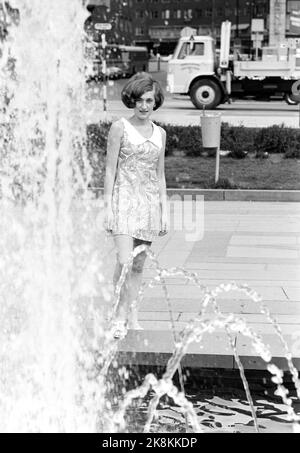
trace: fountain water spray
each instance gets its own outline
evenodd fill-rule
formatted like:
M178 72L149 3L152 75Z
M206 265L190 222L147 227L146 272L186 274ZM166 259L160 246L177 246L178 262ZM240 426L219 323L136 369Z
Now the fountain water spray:
M52 0L48 3L41 0L15 0L12 4L19 12L19 22L10 28L1 63L1 79L9 100L2 108L1 129L1 156L0 289L1 306L0 331L1 341L0 358L1 374L0 411L2 415L1 429L5 432L91 432L97 431L98 415L104 404L104 385L100 378L95 380L90 378L96 365L94 357L102 331L102 322L93 305L93 292L102 279L100 252L93 250L93 229L90 224L90 195L87 189L92 175L85 149L86 127L83 108L85 99L84 21L89 14L82 0ZM78 299L85 295L86 304L78 304ZM87 319L94 323L91 330L86 324Z

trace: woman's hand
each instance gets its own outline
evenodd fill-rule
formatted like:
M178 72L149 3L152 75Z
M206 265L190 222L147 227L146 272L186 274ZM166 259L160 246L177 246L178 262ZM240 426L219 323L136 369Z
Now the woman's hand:
M167 234L169 231L169 220L167 215L168 214L163 212L161 218L161 229L159 233L159 236L163 236Z
M111 233L113 228L113 222L114 218L112 208L110 207L106 207L105 209L104 220L103 224L104 228L107 233Z

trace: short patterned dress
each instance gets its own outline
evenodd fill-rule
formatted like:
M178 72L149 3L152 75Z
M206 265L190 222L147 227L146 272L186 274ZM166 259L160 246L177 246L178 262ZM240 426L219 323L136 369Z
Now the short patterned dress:
M161 220L160 197L159 183L157 173L158 160L163 146L161 129L152 122L152 136L148 139L142 136L134 126L125 118L121 118L124 132L122 136L112 197L112 207L114 218L112 234L125 234L137 239L148 241L152 242L161 229Z

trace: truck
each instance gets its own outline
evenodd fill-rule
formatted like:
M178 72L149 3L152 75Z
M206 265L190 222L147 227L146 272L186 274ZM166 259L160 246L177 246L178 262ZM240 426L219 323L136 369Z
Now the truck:
M230 45L231 23L227 21L222 24L221 41L221 47L219 51L215 49L215 40L210 36L201 36L193 35L180 37L172 58L168 61L167 90L173 94L188 95L196 108L201 109L214 109L219 105L234 98L244 98L253 97L257 99L269 99L273 96L280 96L285 99L288 104L295 104L299 102L293 96L292 87L293 83L300 78L300 48L297 40L286 41L279 46L260 48L260 55L253 59L237 53L230 54Z

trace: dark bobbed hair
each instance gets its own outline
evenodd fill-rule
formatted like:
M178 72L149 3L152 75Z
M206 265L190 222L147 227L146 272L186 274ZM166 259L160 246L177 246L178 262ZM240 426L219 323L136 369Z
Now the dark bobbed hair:
M131 77L128 81L123 88L121 94L121 98L126 107L130 108L134 108L137 100L147 92L154 90L155 105L153 110L157 110L164 102L164 95L160 83L153 79L151 75L145 72L140 72Z

